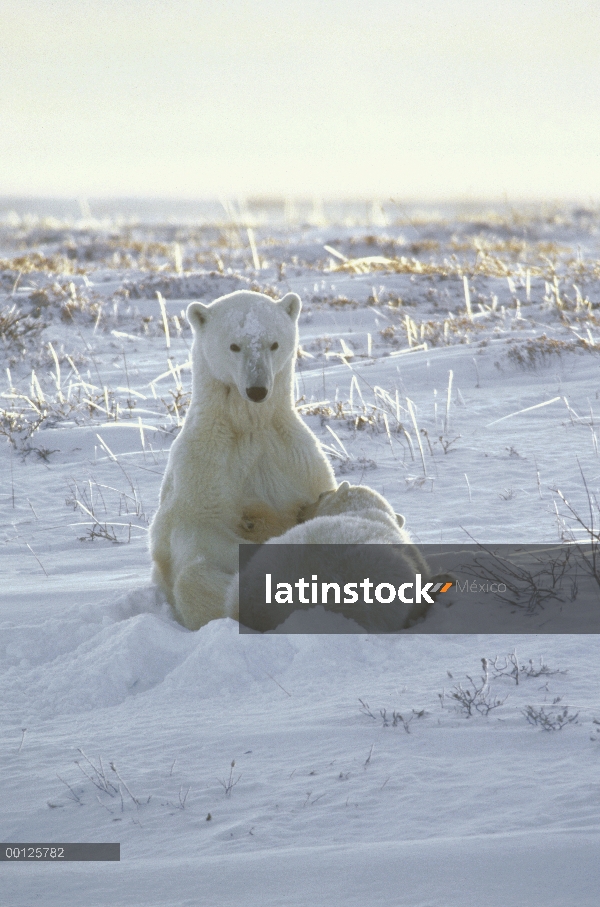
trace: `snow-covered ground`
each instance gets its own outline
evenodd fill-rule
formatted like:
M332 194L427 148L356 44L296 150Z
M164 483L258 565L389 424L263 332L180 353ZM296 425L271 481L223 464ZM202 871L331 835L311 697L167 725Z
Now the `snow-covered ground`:
M4 842L119 841L120 863L1 864L2 906L153 905L400 905L408 907L589 907L598 903L600 763L599 641L597 635L542 635L544 612L516 616L517 634L481 635L449 635L442 607L435 606L423 625L398 635L240 635L233 621L215 621L194 634L180 627L150 582L147 534L169 448L189 403L189 329L182 314L191 298L207 301L238 288L300 293L304 303L297 375L297 405L330 453L339 477L374 486L404 515L415 539L427 542L554 543L598 531L598 425L600 418L600 214L587 209L423 209L373 205L295 206L215 207L170 221L161 214L84 220L3 214L0 226L0 330L4 365L0 379L1 535L0 689L1 835Z

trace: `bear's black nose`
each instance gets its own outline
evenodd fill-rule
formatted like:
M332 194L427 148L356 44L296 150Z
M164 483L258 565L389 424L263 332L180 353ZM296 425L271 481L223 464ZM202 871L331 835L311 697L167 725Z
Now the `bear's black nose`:
M254 402L260 402L264 400L268 392L267 388L259 386L254 386L246 389L247 397Z

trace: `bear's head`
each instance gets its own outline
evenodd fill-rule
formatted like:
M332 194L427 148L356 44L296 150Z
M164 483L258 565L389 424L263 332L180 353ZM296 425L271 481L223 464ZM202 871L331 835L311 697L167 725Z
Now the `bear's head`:
M370 511L377 511L395 519L400 529L404 526L405 520L403 516L394 512L391 506L383 496L368 486L356 486L344 481L334 490L326 491L322 493L314 504L306 505L302 510L300 516L301 522L320 516L332 516L347 513L351 513L368 516Z
M222 297L209 304L194 301L188 306L187 316L195 335L194 356L201 355L204 365L215 379L236 388L243 399L255 403L266 401L272 394L275 378L293 359L298 345L298 320L301 307L300 297L290 292L277 302L264 294L248 291L238 291Z

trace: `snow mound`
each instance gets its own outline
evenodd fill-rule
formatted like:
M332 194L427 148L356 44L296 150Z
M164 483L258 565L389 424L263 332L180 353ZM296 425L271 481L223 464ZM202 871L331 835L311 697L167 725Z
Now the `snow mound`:
M52 612L52 616L36 624L29 620L21 624L10 621L0 626L0 666L17 667L24 669L52 662L63 657L97 635L99 629L144 613L152 613L168 621L171 616L171 611L154 586L133 590L110 601L103 601L99 608L97 604L76 605L61 612Z
M26 640L31 639L35 664L31 665L29 659L21 658L20 663L9 665L0 679L2 705L13 717L20 716L22 721L31 714L41 718L83 712L117 705L156 686L186 658L194 643L194 637L173 621L154 614L140 613L116 621L106 614L101 624L77 623L73 618L45 622L36 628L26 627L15 628L14 640L5 647L14 660L26 650Z
M253 684L263 686L269 674L280 674L286 670L293 660L298 647L286 636L271 636L259 634L240 635L237 622L230 619L222 619L211 622L195 633L190 633L192 648L187 658L172 671L164 685L165 692L183 695L190 693L195 696L233 695L244 692Z

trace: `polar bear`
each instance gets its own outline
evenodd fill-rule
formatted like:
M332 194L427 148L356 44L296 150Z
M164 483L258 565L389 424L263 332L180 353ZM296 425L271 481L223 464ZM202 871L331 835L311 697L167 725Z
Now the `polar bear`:
M242 615L253 629L264 631L273 629L285 620L299 605L278 604L270 608L263 600L264 577L274 563L281 575L310 575L333 570L342 584L369 576L394 577L397 585L404 581L413 583L418 572L423 584L441 585L454 579L450 575L442 574L432 576L430 568L404 527L405 521L378 492L367 486L355 486L343 481L337 489L324 491L315 502L302 508L298 515L299 523L258 550L242 573L242 581L247 589L257 589L257 594L250 604L246 603ZM424 616L431 604L423 596L421 601L387 604L374 601L370 606L359 600L350 604L327 601L327 608L353 619L370 632L394 632L405 628ZM331 549L320 551L304 549L299 555L290 548L282 548L274 562L272 545L341 545L348 546L333 563ZM226 598L226 608L229 616L239 619L239 575L230 584ZM363 547L377 544L377 549Z
M250 502L245 506L237 531L244 541L255 544L263 544L271 538L281 535L294 525L300 521L305 508L285 513L279 513L264 503L258 502Z
M343 481L336 489L323 491L316 502L304 506L298 516L298 522L302 523L317 517L345 514L368 519L373 519L385 523L391 522L391 531L400 533L399 538L387 539L382 543L412 542L409 533L404 529L405 523L404 516L395 512L387 500L371 487L351 485L348 481Z
M153 580L161 587L181 623L193 631L213 619L225 616L224 597L228 584L238 568L238 544L261 539L296 525L300 509L336 486L333 470L317 439L296 412L292 392L301 299L293 292L276 301L258 292L237 291L209 303L191 302L186 313L194 334L192 353L192 399L182 430L172 445L160 493L159 507L150 527L150 548L153 561ZM262 532L257 532L252 518L262 514ZM245 535L243 526L253 525L256 537Z

